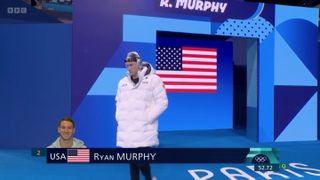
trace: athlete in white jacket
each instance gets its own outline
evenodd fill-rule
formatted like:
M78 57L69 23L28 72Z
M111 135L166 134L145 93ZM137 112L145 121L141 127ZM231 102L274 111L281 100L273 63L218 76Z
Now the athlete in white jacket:
M128 148L155 147L159 145L158 134L158 118L168 106L168 102L164 84L158 75L156 75L152 67L149 63L143 62L137 52L129 52L125 61L128 72L127 76L120 80L116 97L116 119L118 124L117 131L117 147ZM138 168L138 175L139 173L139 169L136 164L131 164L131 177L137 175L135 168ZM147 176L142 167L142 172L148 180L150 173Z
M128 72L127 76L119 81L116 99L116 119L118 124L117 131L117 146L126 148L147 147L154 147L159 145L158 137L158 118L163 111L167 108L168 102L165 89L162 81L158 75L156 75L152 67L149 63L141 62L139 55L135 52L130 52L126 61ZM133 56L139 57L137 59Z

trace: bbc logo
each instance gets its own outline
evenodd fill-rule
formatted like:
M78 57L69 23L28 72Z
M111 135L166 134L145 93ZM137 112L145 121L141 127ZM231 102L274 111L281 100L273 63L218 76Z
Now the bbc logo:
M27 12L27 8L25 7L8 7L7 10L7 14L26 14Z

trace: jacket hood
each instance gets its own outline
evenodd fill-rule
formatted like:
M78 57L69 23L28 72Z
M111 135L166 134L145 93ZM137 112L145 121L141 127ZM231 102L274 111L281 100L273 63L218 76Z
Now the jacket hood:
M146 72L145 72L144 76L146 76L150 74L155 74L155 71L151 64L147 62L143 62L142 64L143 68L146 68Z

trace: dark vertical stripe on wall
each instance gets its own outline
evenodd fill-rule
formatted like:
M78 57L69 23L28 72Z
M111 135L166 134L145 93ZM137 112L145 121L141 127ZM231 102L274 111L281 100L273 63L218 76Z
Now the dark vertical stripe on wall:
M233 42L233 52L234 74L233 73L234 80L234 89L233 94L234 92L233 101L233 128L238 129L245 129L247 125L247 70L247 39L243 38L239 38L233 37L229 39Z
M318 33L318 64L317 62L318 68L318 78L317 76L318 84L318 93L317 97L318 99L317 103L318 102L317 106L318 110L317 117L318 121L317 125L318 123L318 130L317 128L318 136L318 141L320 138L320 114L319 116L320 112L320 104L319 106L320 98L320 93L319 95L320 89L320 85L319 81L320 75L320 30Z

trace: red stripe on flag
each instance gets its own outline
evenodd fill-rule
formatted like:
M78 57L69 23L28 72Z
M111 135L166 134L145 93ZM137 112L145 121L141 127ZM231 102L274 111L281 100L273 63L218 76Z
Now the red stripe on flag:
M212 55L198 54L184 54L183 53L182 58L205 58L212 59L218 57L216 55Z
M215 65L218 63L214 62L205 62L191 61L183 61L183 64L187 64L202 65Z
M89 163L89 161L87 160L77 160L73 161L68 161L68 163Z
M214 51L218 51L217 50L216 48L205 48L191 47L184 47L181 49L185 50L189 50L204 51L212 51L210 52Z
M183 71L191 71L206 72L217 72L217 70L215 69L206 69L192 68L183 68Z

